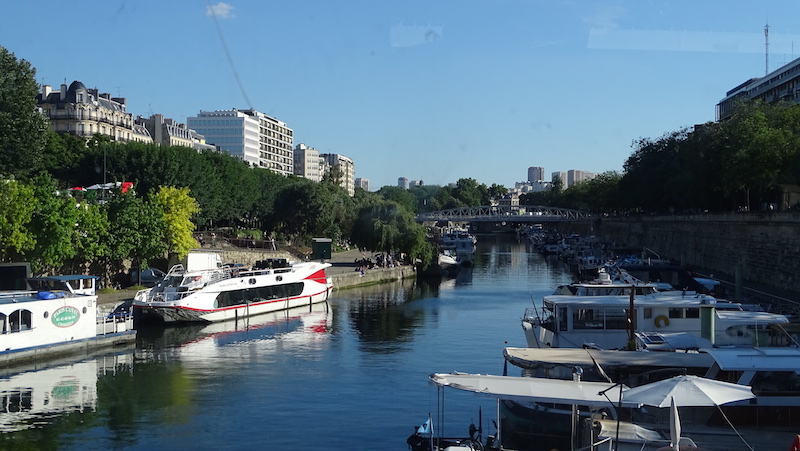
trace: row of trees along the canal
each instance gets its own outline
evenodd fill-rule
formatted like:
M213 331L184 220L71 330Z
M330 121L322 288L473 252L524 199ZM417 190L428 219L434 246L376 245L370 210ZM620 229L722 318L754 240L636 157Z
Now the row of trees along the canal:
M266 232L295 245L308 245L313 237L324 236L372 251L401 252L428 262L432 251L425 238L425 231L413 218L420 206L431 209L487 204L490 198L506 192L496 184L488 188L473 179L460 179L455 187L417 187L409 191L387 186L375 194L358 189L352 199L339 185L341 174L336 167L319 183L296 177L284 177L265 169L255 168L225 153L198 152L190 148L114 142L100 134L89 139L52 133L46 118L37 111L35 98L38 92L34 67L0 47L0 180L0 262L29 260L37 273L86 271L107 276L121 270L126 259L139 266L167 255L176 260L197 245L192 233L197 230L222 229L259 238ZM83 187L107 181L133 182L133 189L124 194L119 190L100 200L96 191L75 192L71 187Z
M800 105L790 102L767 103L757 101L740 103L731 118L722 122L712 122L668 133L657 139L641 138L633 143L634 153L625 161L622 173L608 172L563 191L560 179L555 182L552 191L524 195L520 203L531 205L547 205L609 213L637 212L660 213L690 213L704 211L714 212L759 209L771 204L782 210L800 208L797 204L787 205L783 194L788 191L798 193L800 181Z

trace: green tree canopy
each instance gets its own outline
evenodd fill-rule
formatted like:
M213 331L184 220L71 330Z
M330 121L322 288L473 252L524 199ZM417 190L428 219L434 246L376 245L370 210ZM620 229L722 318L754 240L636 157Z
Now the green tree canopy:
M48 139L46 119L38 112L36 98L39 88L35 78L35 69L25 60L19 60L5 48L0 45L0 167L7 173L20 177L30 176L43 167L45 145Z
M168 253L173 254L179 260L186 256L192 248L197 247L197 242L193 236L195 226L190 219L199 212L199 206L196 200L189 195L189 188L162 187L155 192L153 199L160 208L164 226L163 236Z
M17 180L0 176L0 261L7 262L18 260L22 254L33 248L36 242L30 226L31 221L35 206L34 190L29 186Z

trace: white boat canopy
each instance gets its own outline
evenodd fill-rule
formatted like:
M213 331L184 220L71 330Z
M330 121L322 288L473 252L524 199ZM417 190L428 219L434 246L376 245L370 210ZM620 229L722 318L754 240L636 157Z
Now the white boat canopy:
M581 366L587 368L593 366L595 362L605 369L624 367L631 367L708 368L713 364L714 358L708 353L651 352L599 350L591 350L579 348L524 348L506 347L504 351L504 357L515 366L532 369L559 366Z
M432 383L441 386L448 386L455 389L472 392L485 396L501 399L587 406L591 408L616 407L621 391L628 387L602 382L580 382L539 378L502 376L460 373L434 373L429 376ZM626 403L623 398L622 407L640 407L638 403Z
M798 371L800 359L800 349L793 347L754 347L750 348L723 348L701 349L711 355L720 369L727 371Z

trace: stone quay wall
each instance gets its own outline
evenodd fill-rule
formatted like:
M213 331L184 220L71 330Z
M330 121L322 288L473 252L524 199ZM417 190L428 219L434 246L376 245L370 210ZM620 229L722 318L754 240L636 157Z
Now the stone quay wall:
M800 213L790 212L751 212L746 213L621 217L605 217L593 223L590 232L616 247L642 250L648 248L662 257L684 264L727 275L739 274L743 280L793 292L800 293Z

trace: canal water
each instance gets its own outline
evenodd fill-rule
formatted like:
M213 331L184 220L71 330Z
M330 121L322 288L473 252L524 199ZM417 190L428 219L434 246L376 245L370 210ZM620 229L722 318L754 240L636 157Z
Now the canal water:
M480 235L473 269L462 271L456 278L439 281L407 281L335 292L327 304L233 323L140 331L135 349L91 359L0 377L3 405L0 409L0 447L20 449L272 449L403 450L415 426L442 413L437 388L427 383L429 373L459 371L502 375L504 346L525 346L520 319L527 306L573 278L557 260L548 260L511 236ZM478 408L482 409L484 435L493 433L493 401L449 389L445 395L445 435L466 436L470 422L478 424Z

